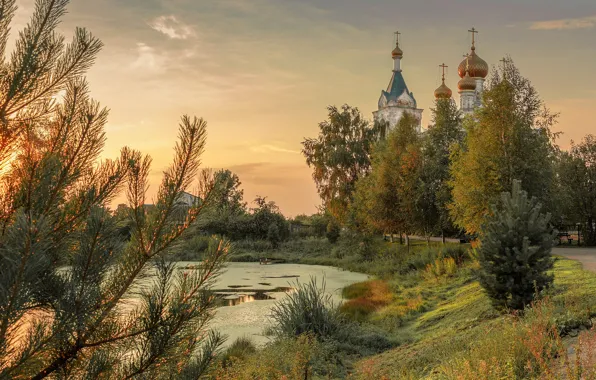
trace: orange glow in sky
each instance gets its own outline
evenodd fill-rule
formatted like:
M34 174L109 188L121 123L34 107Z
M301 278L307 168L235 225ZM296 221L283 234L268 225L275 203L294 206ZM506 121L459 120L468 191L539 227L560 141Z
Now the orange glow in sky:
M492 66L508 53L524 75L530 79L553 112L562 112L557 130L564 132L559 144L566 147L571 139L580 140L586 133L596 133L596 42L596 3L592 0L465 1L445 0L413 1L378 0L372 1L340 0L168 0L72 0L61 28L69 38L75 26L85 26L106 44L88 75L93 96L111 110L107 131L108 141L103 157L115 157L122 146L127 145L153 156L152 193L156 191L162 172L172 157L180 116L185 113L205 118L209 125L208 145L203 161L206 167L229 169L238 174L243 183L247 202L259 194L277 202L286 215L315 212L319 199L309 170L301 153L301 141L318 133L317 123L325 119L327 105L351 104L371 118L381 91L386 87L391 75L394 31L401 31L402 67L406 81L423 111L423 126L428 125L434 90L441 82L440 63L449 65L446 84L455 91L458 78L456 69L470 45L469 28L477 27L477 53ZM22 0L13 30L25 24L32 10L33 0Z

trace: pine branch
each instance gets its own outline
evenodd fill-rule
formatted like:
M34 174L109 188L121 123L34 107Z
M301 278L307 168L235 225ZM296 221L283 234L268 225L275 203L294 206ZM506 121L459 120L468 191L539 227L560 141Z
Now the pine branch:
M4 65L4 58L9 35L10 31L10 23L11 23L17 8L16 4L16 0L0 0L0 60L1 58L0 65Z

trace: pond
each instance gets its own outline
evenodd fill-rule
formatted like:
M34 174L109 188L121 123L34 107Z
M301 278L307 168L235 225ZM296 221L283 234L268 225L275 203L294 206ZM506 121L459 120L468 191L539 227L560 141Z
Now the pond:
M290 264L283 264L261 265L257 263L229 263L214 288L222 296L224 306L218 308L215 317L210 326L228 336L227 346L243 335L250 338L258 345L265 344L269 338L265 336L263 330L272 324L269 317L271 309L275 303L281 300L299 283L309 282L312 277L316 278L318 284L325 280L327 293L331 294L335 305L342 301L341 292L342 288L351 284L367 280L368 276L364 274L345 271L332 267L312 265ZM179 262L179 266L183 267L195 264L190 262Z

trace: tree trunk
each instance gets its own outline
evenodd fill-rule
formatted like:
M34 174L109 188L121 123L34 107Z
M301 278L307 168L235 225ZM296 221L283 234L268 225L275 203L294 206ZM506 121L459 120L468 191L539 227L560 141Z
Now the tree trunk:
M403 235L400 231L399 236L399 244L402 245L403 245Z
M407 247L407 252L409 256L410 253L410 242L409 235L407 234L405 234L405 238Z
M442 229L441 232L442 244L445 245L445 237L444 232Z

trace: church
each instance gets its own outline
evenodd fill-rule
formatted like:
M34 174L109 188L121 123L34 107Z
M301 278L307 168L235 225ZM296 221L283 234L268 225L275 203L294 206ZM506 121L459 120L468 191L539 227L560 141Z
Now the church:
M387 122L392 129L404 113L410 113L418 122L417 131L422 132L422 116L423 110L418 108L414 93L409 90L405 81L401 65L404 54L399 45L399 32L396 32L396 45L391 54L393 61L392 77L386 90L382 90L378 103L378 110L373 112L374 120ZM482 105L482 95L489 70L487 63L476 54L475 35L479 32L473 28L469 31L472 36L472 41L470 52L458 66L458 73L461 79L458 83L458 92L460 96L460 109L464 115L469 114ZM445 85L445 71L446 65L442 63L443 72L441 85L434 91L435 99L451 99L452 91Z

